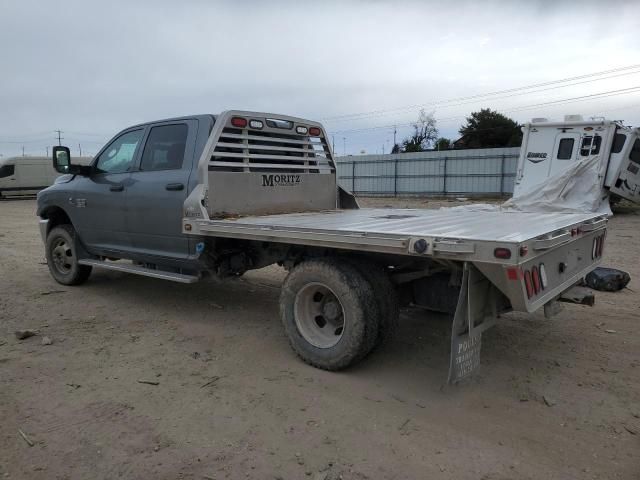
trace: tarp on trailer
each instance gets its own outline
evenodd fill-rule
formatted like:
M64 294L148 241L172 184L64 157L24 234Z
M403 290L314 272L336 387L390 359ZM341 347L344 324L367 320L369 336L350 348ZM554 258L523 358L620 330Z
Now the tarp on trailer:
M455 207L442 207L471 211L487 211L504 210L528 212L585 213L597 213L612 215L609 203L608 194L602 189L602 179L599 172L600 166L600 157L595 155L573 163L565 169L522 192L500 205L482 204L466 205Z

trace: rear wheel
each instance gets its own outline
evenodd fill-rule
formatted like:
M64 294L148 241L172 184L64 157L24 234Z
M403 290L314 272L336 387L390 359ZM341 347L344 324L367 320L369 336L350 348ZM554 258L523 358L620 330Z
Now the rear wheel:
M399 301L397 291L385 269L379 265L360 258L350 258L349 260L371 284L379 312L379 327L377 336L374 344L374 348L385 344L394 338L397 332L399 324Z
M315 259L305 261L293 268L284 282L280 298L281 318L292 347L303 360L316 367L328 370L338 370L346 367L363 358L371 350L378 332L378 312L370 307L375 304L373 288L362 274L353 265L333 259Z
M46 255L48 267L53 278L59 283L66 285L78 285L85 282L88 278L91 272L92 267L78 264L78 260L75 243L75 231L71 225L60 225L53 228L47 236L46 247Z

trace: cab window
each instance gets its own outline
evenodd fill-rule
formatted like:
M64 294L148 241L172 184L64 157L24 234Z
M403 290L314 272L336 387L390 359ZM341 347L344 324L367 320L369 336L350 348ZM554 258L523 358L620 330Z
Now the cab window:
M123 173L128 171L132 168L136 150L143 136L143 128L125 133L116 139L101 153L96 162L96 169L97 173Z
M140 169L143 171L151 171L181 169L183 162L188 132L188 128L186 124L175 124L153 127L150 132L144 148Z

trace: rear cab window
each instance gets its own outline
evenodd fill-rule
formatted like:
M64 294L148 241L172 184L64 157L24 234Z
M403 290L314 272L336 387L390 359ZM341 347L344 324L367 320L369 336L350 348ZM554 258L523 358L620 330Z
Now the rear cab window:
M187 140L188 132L188 126L183 123L178 124L166 125L152 127L149 134L144 149L140 169L142 171L176 170L182 168Z

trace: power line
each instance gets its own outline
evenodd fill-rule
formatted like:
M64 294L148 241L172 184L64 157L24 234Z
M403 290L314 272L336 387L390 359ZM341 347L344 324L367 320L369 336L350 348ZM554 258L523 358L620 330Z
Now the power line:
M579 101L583 101L586 99L596 99L639 92L640 90L640 86L635 86L629 88L616 90L569 98L562 99L546 102L516 107L512 109L504 110L504 112L515 112L542 106L557 105ZM400 127L413 125L413 122L411 123L387 125L366 127L354 129L338 130L331 132L333 134L365 131ZM466 118L466 116L457 116L453 117L448 117L437 119L440 122L449 120L462 119Z
M546 88L530 91L513 93L511 94L493 97L490 101L525 95L533 94L561 88L565 88L581 84L593 82L594 81L607 79L625 75L635 74L639 74L640 70L638 71L624 73L599 79L576 82L564 85L554 86ZM471 100L458 103L450 103L438 106L439 109L455 107L477 103L478 100ZM384 113L386 114L374 115L367 117L359 117L352 120L346 119L340 121L354 121L379 117L388 115L390 113Z
M640 64L623 67L572 77L535 84L502 90L480 94L443 100L388 109L373 110L371 111L347 114L329 117L325 117L322 121L329 121L343 119L357 119L353 117L359 117L366 118L367 116L385 114L389 112L393 112L421 108L427 106L435 106L439 105L470 100L476 100L486 97L512 93L522 90L526 90L578 80L615 73L623 71L636 69L640 68ZM618 75L614 75L610 78L623 75L640 73L640 72L630 72ZM589 81L597 81L606 79L595 79ZM554 87L558 89L564 87ZM586 82L577 82L580 83L588 83Z

